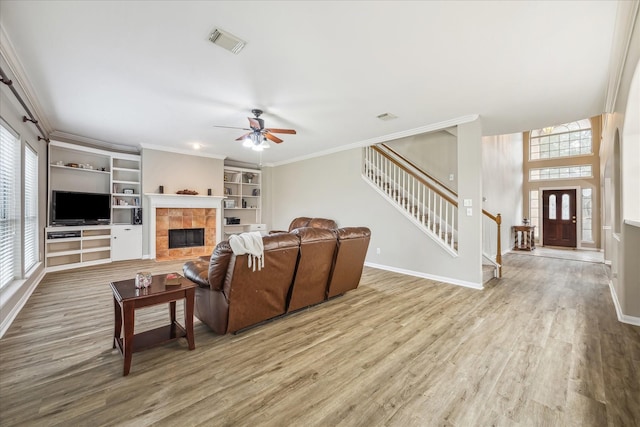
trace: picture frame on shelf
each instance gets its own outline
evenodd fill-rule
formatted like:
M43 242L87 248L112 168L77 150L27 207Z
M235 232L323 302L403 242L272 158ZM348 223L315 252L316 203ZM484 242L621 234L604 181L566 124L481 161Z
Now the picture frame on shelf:
M134 189L132 188L124 188L123 190L123 194L134 194Z

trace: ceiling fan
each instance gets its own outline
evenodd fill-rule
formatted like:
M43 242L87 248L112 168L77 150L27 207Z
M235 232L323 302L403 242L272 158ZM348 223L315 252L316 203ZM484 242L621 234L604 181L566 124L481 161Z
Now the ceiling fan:
M262 151L262 149L269 147L267 140L271 141L278 144L284 141L273 134L275 133L286 134L296 134L297 132L292 129L266 128L264 126L264 120L259 117L264 112L259 109L252 109L251 112L256 117L248 117L250 127L248 128L233 127L227 126L213 126L215 127L245 130L249 132L237 138L236 141L243 141L243 146L250 147L257 151Z

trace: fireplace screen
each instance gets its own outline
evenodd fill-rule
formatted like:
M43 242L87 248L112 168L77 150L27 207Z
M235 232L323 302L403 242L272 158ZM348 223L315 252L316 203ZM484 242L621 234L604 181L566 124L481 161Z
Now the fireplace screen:
M193 228L191 229L173 229L169 230L169 249L191 247L204 246L204 228Z

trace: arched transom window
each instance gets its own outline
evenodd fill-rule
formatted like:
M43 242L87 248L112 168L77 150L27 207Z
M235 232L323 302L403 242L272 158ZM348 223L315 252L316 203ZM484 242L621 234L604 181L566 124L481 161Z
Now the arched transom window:
M585 119L578 121L544 128L531 131L529 145L529 156L530 160L535 160L565 157L579 156L592 154L592 137L591 124L589 119Z

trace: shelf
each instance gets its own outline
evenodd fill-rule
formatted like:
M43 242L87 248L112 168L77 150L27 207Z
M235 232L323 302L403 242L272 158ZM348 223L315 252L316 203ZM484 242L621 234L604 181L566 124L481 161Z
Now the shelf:
M82 253L102 252L110 251L112 247L108 246L102 246L104 247L99 247L83 248Z
M131 205L112 205L112 208L115 209L127 209L138 208L141 206Z
M81 249L73 249L75 250L57 251L49 251L46 256L48 258L64 256L80 254L83 252Z
M134 193L133 194L129 193L110 193L114 196L123 197L133 197L138 198L142 195Z
M110 239L111 235L109 234L105 234L103 235L96 235L86 236L81 239L83 240L93 240Z
M51 244L58 242L70 242L79 241L83 239L80 237L67 237L65 238L53 238L49 239L49 237L46 241Z
M132 172L136 173L140 173L140 171L139 169L129 168L115 167L115 165L112 169L113 171Z
M130 181L116 180L112 180L113 184L120 184L135 185L139 185L140 183L141 182L135 181Z
M73 167L61 165L51 164L50 165L51 168L60 169L70 170L84 172L92 173L105 174L110 174L110 171L105 171L94 169L88 169L77 167Z

